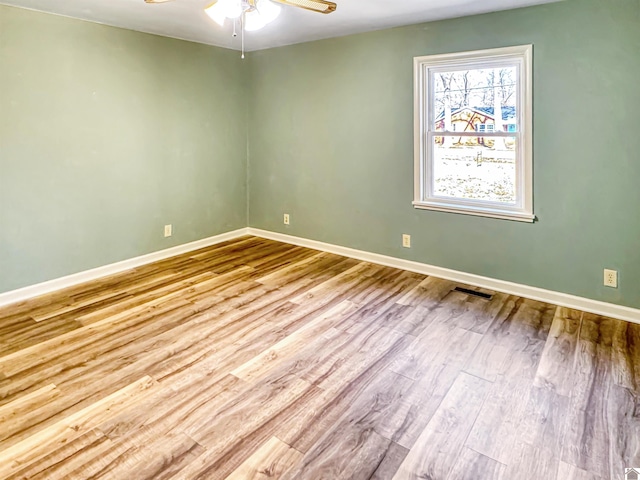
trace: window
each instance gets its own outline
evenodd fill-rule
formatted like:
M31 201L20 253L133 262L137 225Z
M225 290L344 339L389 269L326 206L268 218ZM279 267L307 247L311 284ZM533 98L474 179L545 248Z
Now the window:
M534 220L532 194L532 114L531 67L532 45L480 51L420 57L414 58L415 88L415 191L413 206L419 208L531 222ZM456 131L453 120L463 108L469 115L468 124L476 126Z

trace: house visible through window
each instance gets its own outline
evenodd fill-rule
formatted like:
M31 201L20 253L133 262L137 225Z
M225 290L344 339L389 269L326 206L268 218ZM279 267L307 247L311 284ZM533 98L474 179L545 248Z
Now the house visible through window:
M477 128L476 131L484 133L485 132L493 132L495 128L496 127L492 124L477 124Z
M415 149L416 173L414 207L420 208L525 221L534 220L532 201L531 46L521 46L481 51L430 56L415 58Z

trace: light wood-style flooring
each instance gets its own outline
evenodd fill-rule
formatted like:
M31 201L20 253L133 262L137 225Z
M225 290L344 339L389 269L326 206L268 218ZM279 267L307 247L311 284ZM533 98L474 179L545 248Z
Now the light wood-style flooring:
M245 237L39 298L0 309L0 479L264 479L599 480L623 478L624 467L640 466L640 326L495 292L490 300L455 291L456 283L254 237Z

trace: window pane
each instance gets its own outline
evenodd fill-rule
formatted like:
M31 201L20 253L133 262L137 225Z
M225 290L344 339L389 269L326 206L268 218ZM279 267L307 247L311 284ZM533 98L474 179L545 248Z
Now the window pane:
M507 132L517 132L517 67L504 67L506 68L479 69L445 72L432 72L431 77L433 92L433 131L480 132L500 131Z
M433 180L433 194L437 196L497 202L508 204L516 204L516 137L466 137L442 136L434 137Z

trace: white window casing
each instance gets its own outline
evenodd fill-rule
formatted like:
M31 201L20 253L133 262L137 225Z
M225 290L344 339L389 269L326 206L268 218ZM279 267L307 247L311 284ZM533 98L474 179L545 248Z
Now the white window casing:
M413 204L415 208L530 222L534 222L533 203L533 149L532 126L532 44L504 48L418 57L414 57L414 150L415 164L414 199ZM501 137L515 138L515 202L508 203L488 200L438 195L434 194L434 162L435 138L453 137L459 138L480 136L490 139ZM517 127L514 131L485 127L477 131L436 131L436 112L434 96L434 74L440 72L504 68L515 68L517 73L515 119ZM494 123L506 124L502 118L496 118Z

